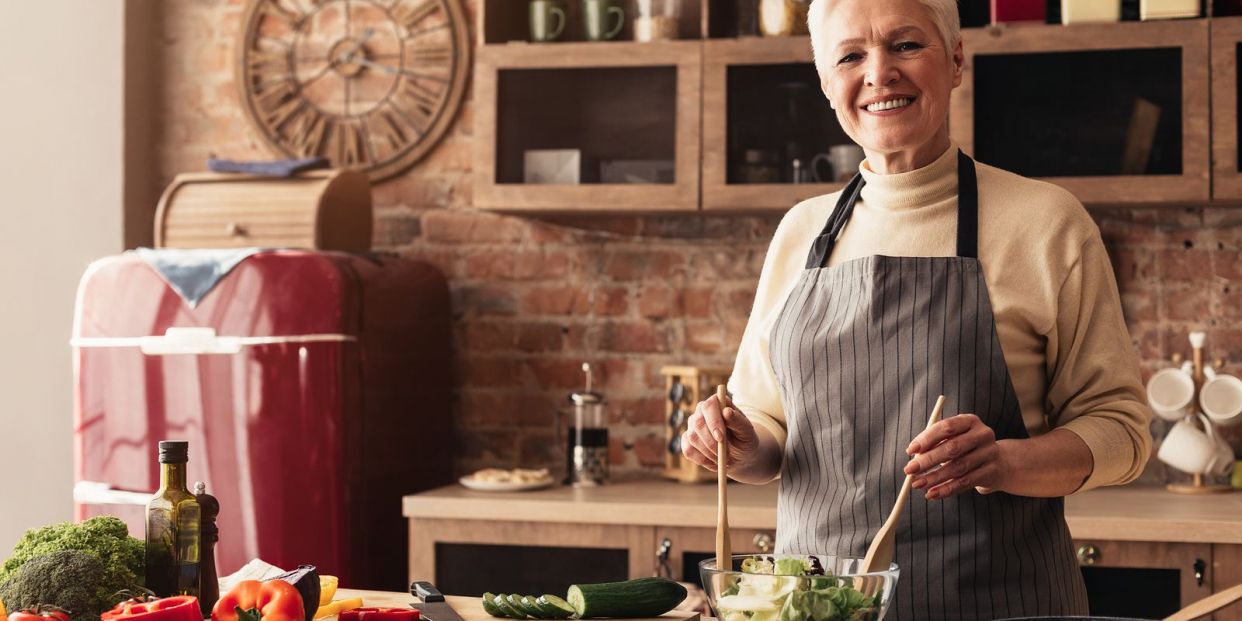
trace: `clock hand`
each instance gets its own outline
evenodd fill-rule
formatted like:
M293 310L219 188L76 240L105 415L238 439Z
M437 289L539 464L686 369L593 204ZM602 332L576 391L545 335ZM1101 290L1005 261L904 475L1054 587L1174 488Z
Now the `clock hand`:
M375 34L375 28L368 27L364 31L362 37L351 45L349 49L344 50L335 57L329 60L327 64L310 77L299 84L299 88L305 88L324 76L327 72L343 62L350 62L354 55L364 45L367 40Z
M360 57L354 57L351 55L347 58L346 62L353 62L393 75L401 74L402 70L396 67L373 62L368 59Z

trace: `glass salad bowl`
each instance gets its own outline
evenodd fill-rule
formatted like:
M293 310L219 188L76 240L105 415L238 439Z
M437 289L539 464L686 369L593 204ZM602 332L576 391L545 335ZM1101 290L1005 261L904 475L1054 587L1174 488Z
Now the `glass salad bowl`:
M821 555L734 555L729 570L717 569L715 557L699 562L699 571L713 614L722 621L877 621L883 619L895 589L899 572L896 564L891 564L886 572L859 573L863 559Z

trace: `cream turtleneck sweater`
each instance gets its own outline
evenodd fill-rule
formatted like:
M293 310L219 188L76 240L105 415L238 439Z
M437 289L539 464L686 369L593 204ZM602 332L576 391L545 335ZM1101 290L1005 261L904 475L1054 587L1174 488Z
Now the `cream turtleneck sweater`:
M979 257L992 303L998 335L1029 435L1038 436L1058 427L1074 432L1088 445L1094 460L1093 471L1079 491L1131 481L1140 474L1150 452L1150 412L1144 401L1136 353L1125 325L1112 268L1096 226L1077 199L1062 188L976 163L979 194ZM906 173L883 175L871 171L865 161L860 170L867 184L829 259L829 266L863 256L951 256L955 253L957 213L957 145L928 166ZM769 358L768 337L779 312L804 267L809 248L834 209L840 192L809 199L793 207L781 221L767 253L752 309L729 384L735 406L785 444L786 428L779 388Z

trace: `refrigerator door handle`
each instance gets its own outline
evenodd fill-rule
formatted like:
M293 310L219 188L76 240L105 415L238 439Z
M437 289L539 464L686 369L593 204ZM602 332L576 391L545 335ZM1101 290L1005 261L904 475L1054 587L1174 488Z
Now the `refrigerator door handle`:
M143 493L116 489L106 483L93 481L79 481L74 485L73 494L74 502L78 504L101 505L132 505L145 506L154 494L154 492Z
M251 337L219 336L213 328L197 328L171 327L161 336L123 337L76 337L70 340L71 346L78 348L124 347L137 347L146 355L229 355L239 353L243 347L268 345L351 342L357 341L357 336L340 334L311 334L288 336Z

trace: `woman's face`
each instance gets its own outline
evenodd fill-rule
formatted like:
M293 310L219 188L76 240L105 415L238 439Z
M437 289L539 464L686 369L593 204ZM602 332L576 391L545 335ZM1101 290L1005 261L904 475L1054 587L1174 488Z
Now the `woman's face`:
M826 70L821 77L823 90L835 109L839 121L845 132L867 151L869 159L879 155L917 157L919 152L943 141L940 151L948 146L947 117L951 90L961 83L962 53L959 42L951 59L928 11L918 0L839 0L829 8L821 35L827 55Z

